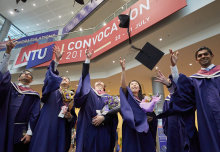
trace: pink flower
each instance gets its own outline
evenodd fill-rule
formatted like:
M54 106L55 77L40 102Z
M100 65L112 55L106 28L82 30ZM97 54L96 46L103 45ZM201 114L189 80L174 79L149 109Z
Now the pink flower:
M140 102L140 107L146 112L152 112L153 111L156 104L160 101L161 97L161 95L159 96L152 96L152 98L151 102L145 102L145 100L142 100L141 104Z

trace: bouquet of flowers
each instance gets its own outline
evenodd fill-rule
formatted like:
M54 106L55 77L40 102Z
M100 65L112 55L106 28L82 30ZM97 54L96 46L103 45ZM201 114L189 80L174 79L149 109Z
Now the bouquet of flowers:
M142 101L141 100L140 107L146 112L152 112L153 111L156 104L161 101L161 94L160 97L157 93L157 95L151 95L150 97L146 96L145 97ZM149 101L151 102L148 102Z
M74 97L74 92L71 90L66 89L62 89L62 93L63 101L66 103L68 103L72 101Z
M108 112L108 114L113 113L115 113L119 111L120 107L120 100L118 96L104 96L104 100L105 106L101 109L103 110L96 110L97 114L100 115L106 115Z
M72 102L74 97L74 92L71 90L66 89L62 89L60 90L62 95L64 106L61 107L61 110L58 116L59 117L64 118L65 113L68 111L70 102Z

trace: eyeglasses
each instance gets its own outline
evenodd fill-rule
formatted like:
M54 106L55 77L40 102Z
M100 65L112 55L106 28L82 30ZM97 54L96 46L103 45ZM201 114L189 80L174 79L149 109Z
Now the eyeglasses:
M199 54L198 53L197 57L200 58L204 55L204 56L208 56L210 54L207 52Z

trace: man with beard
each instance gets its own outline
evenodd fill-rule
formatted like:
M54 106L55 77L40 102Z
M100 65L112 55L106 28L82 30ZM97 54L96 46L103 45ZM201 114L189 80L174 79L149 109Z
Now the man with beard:
M189 77L187 77L180 73L177 83L177 90L173 94L171 98L171 102L173 102L173 109L180 111L189 111L195 108L197 109L198 125L200 145L201 152L208 152L206 151L219 152L220 150L220 92L220 65L216 65L212 64L212 60L214 56L212 52L208 47L202 47L196 51L195 56L197 62L201 65L201 69L195 74Z
M7 48L0 63L0 104L0 152L27 152L29 144L31 137L34 132L35 127L40 111L40 98L38 93L34 91L30 88L30 84L33 79L32 73L30 71L26 70L21 73L18 79L19 83L17 84L11 82L11 75L8 69L9 60L11 51L16 46L16 42L12 41L9 36L9 40L6 46Z
M71 130L73 127L76 120L75 108L72 106L70 106L73 101L73 91L69 90L70 84L70 79L66 77L61 77L58 75L57 66L62 56L63 52L60 51L59 47L55 46L53 50L55 54L55 61L53 60L50 65L46 74L42 91L42 101L44 104L42 109L40 115L35 131L36 131L31 142L30 148L30 152L66 152L69 150L71 142Z

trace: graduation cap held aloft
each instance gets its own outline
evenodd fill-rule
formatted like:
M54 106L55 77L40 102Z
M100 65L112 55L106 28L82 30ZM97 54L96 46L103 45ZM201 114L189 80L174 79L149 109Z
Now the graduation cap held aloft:
M16 1L17 4L21 1L24 3L26 3L27 0L17 0Z
M75 1L76 2L81 5L82 5L86 4L84 2L84 0L75 0L74 3L73 7L75 5ZM92 0L91 0L91 4L92 2Z
M84 0L75 0L75 2L80 3L78 4L84 5ZM74 4L75 4L75 3L74 2Z
M156 64L157 64L164 54L164 52L163 52L148 42L147 42L142 49L140 49L132 45L132 48L140 51L135 58L137 60L143 64L144 65L151 70L153 69Z
M119 27L122 28L127 28L127 32L129 37L129 44L131 44L130 29L130 16L131 10L130 8L129 15L124 14L120 14L118 17L120 21Z

